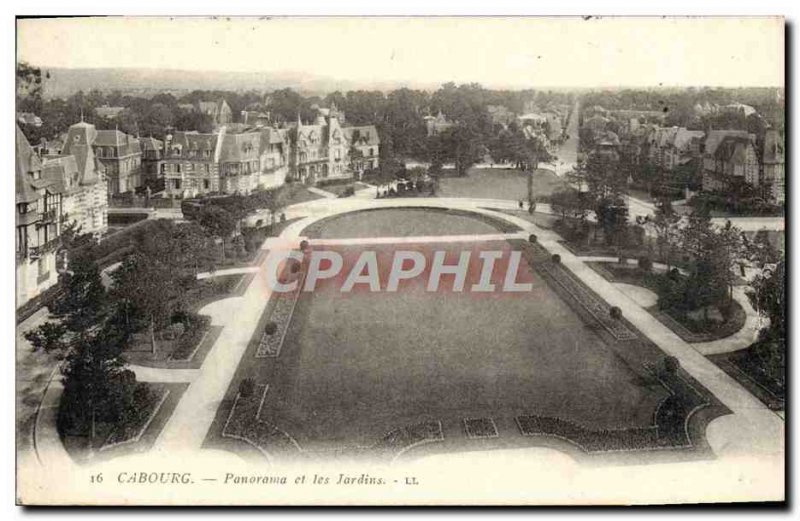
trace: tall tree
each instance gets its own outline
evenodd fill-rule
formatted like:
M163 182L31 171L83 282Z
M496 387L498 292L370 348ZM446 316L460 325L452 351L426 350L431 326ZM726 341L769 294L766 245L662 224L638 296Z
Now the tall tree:
M112 275L114 283L112 292L125 318L125 328L130 332L137 331L146 326L149 332L152 353L155 354L157 346L155 332L168 324L173 312L180 308L181 288L172 267L142 253L137 252L125 258L120 267L115 270Z
M18 62L16 69L16 105L17 111L38 113L40 115L42 107L42 95L43 91L42 72L39 67L32 66L25 62Z
M225 256L225 241L232 235L236 228L236 219L229 211L214 204L206 204L199 213L198 220L199 224L205 228L212 235L221 241L222 253L223 259Z
M70 259L68 269L61 277L62 289L50 307L52 320L24 335L35 349L54 352L63 358L77 343L85 342L96 333L97 328L102 327L109 312L107 295L97 266L88 255L76 252Z
M656 238L659 254L659 258L663 260L667 266L668 271L672 266L672 252L676 245L679 238L679 227L681 220L681 216L676 213L669 198L665 197L658 200L656 204L656 209L653 215L648 215L645 219L645 225L653 229L656 234Z

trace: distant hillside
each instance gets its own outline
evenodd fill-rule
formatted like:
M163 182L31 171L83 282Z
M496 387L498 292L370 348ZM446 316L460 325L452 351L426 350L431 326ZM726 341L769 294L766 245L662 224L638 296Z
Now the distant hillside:
M342 91L363 89L387 91L402 86L391 82L365 84L328 78L311 74L295 72L280 73L256 72L191 71L168 69L126 69L120 68L74 69L53 68L44 70L50 73L50 77L44 81L44 96L50 98L68 96L80 90L87 91L97 89L107 92L118 90L128 94L148 95L166 91L177 93L195 90L225 90L238 91L255 90L262 91L279 89L289 87L306 95L325 94L338 90ZM414 86L420 88L437 88L437 85Z

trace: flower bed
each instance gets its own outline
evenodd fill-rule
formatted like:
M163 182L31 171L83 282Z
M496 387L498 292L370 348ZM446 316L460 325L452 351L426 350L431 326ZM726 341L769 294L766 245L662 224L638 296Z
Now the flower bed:
M736 333L745 325L746 313L740 304L733 300L725 321L712 328L708 328L703 324L680 315L677 311L668 309L660 309L656 306L647 309L652 315L686 342L691 343L707 342L727 337ZM599 262L586 263L597 273L610 282L614 283L619 282L639 286L658 293L660 279L666 275L646 271L632 265L621 265L617 263Z
M639 428L607 429L593 430L560 418L531 415L517 416L516 421L521 434L525 436L548 436L564 440L578 447L585 452L590 453L633 451L661 449L692 448L693 444L688 431L688 423L692 415L701 408L710 404L690 384L677 374L669 374L651 369L655 376L670 393L659 405L655 412L652 425Z
M746 320L746 313L740 304L734 300L731 304L732 308L725 320L713 329L706 329L700 328L697 323L680 317L677 313L671 310L659 310L655 307L648 310L652 315L686 342L693 343L709 342L731 336L743 328Z
M391 459L396 458L412 448L423 444L441 441L444 439L443 435L441 422L437 421L426 421L402 427L398 429L391 431L372 447L372 451L378 452Z
M174 348L171 353L170 358L174 360L190 360L207 334L210 327L211 321L210 317L202 315L188 314L184 326L184 332L178 339Z
M540 273L556 283L561 287L577 302L590 313L593 318L618 340L631 340L637 338L637 334L633 331L622 321L611 316L611 307L587 287L559 262L533 261L529 263ZM539 249L539 257L547 253L540 245L529 244L530 248Z
M474 418L470 419L465 419L464 422L465 430L469 439L494 438L498 436L497 428L494 422L491 418Z
M273 358L279 356L291 319L305 279L305 271L299 273L298 283L294 291L290 293L275 294L275 304L273 308L270 320L275 324L275 331L271 335L267 330L262 333L255 355L256 358ZM284 273L289 270L284 269Z
M277 456L297 456L302 449L291 436L274 425L264 420L261 416L261 412L269 387L265 385L256 385L256 391L250 397L244 397L238 392L222 431L222 436L242 441L256 448L266 459L270 460Z

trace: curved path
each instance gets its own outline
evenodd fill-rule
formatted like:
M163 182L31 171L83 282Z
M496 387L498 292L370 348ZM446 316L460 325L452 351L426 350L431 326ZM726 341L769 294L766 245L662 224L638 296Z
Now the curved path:
M651 290L640 286L624 283L615 282L614 286L625 294L641 307L646 308L650 307L656 304L658 300L657 294Z
M456 199L430 198L377 200L364 198L319 199L292 206L286 210L287 217L300 219L286 227L280 237L267 239L261 247L269 252L257 267L256 276L243 295L214 302L202 310L212 317L212 322L223 326L222 332L208 354L201 368L197 370L170 419L161 432L151 452L153 456L174 458L181 453L190 453L196 458L225 393L270 296L265 280L266 267L275 252L298 247L305 227L325 217L370 208L426 207L449 208L469 211L504 220L521 228L521 237L533 232L538 236L540 244L550 252L561 256L562 263L610 304L619 307L630 322L665 352L678 358L682 367L717 397L734 414L712 422L707 431L708 440L716 454L721 457L739 453L745 449L748 456L770 461L782 461L784 450L784 425L783 420L689 344L679 338L622 291L596 273L581 259L562 246L558 234L540 228L526 220L487 208L516 207L516 203L478 199Z
M707 356L732 352L747 348L757 340L759 331L768 326L769 321L755 310L746 294L746 287L736 285L733 289L733 298L740 304L746 315L745 323L739 331L727 337L712 341L691 343L692 347L700 353ZM641 290L652 292L636 286L614 282L614 285L645 308L654 305L657 301L650 304L643 304L644 300L639 302L634 294L641 296L646 295ZM580 256L579 259L584 262L597 262L618 263L618 257L601 256ZM666 271L667 265L660 263L653 263L653 269L657 271ZM627 263L633 265L637 263L637 259L627 259Z
M552 253L561 255L562 263L612 305L619 306L628 320L667 353L677 357L685 369L713 393L744 422L763 423L765 433L782 431L782 421L734 380L662 324L612 284L602 278L577 257L559 243L560 237L552 232L541 229L526 220L499 212L485 209L486 200L429 198L373 200L347 198L334 200L317 200L287 209L288 218L303 217L289 225L279 238L267 240L262 247L270 251L255 279L237 305L238 313L224 312L225 328L209 354L198 377L187 390L173 416L157 441L156 449L174 450L200 447L236 368L269 298L269 290L259 281L263 278L266 265L274 250L296 247L302 239L301 230L320 219L334 215L366 209L428 206L465 210L505 220L522 228L525 234L536 233L541 244ZM773 455L783 452L783 436L768 438L753 447ZM736 438L736 430L722 429L726 437Z

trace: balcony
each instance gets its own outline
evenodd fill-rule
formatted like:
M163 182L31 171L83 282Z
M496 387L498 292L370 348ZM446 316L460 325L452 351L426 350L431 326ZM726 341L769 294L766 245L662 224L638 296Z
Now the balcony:
M56 238L48 241L42 245L30 247L28 250L28 255L32 260L36 260L45 254L56 250L59 246L61 242L60 237Z
M58 214L57 209L53 208L47 210L41 214L42 216L42 220L46 222L53 222L57 220L58 216Z

